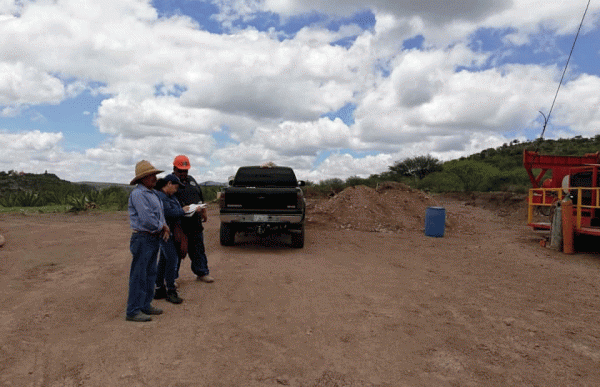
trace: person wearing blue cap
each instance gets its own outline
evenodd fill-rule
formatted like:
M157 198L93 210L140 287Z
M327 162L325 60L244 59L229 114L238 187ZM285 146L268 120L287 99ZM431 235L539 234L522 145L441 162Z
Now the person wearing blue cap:
M176 304L182 303L183 299L179 297L175 284L175 280L179 263L179 257L174 243L173 234L168 239L160 241L160 253L158 263L156 282L156 287L154 295L154 299L165 299L169 302ZM155 188L160 199L163 205L165 218L170 230L175 230L181 219L189 209L188 206L182 208L178 200L173 196L182 184L179 178L172 174L170 174L157 181Z

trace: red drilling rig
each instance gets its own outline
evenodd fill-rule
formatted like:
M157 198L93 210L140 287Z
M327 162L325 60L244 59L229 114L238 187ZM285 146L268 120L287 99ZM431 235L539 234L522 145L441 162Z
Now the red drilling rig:
M546 216L551 214L558 201L563 203L562 210L563 240L567 241L580 234L600 236L600 178L599 174L600 162L600 152L578 156L567 156L541 155L536 152L525 150L523 156L523 164L528 174L533 187L529 190L528 205L528 225L535 229L551 229L551 222L542 222L534 221L534 213L538 212ZM547 171L551 171L551 177L544 179ZM534 174L534 170L540 170L536 177Z

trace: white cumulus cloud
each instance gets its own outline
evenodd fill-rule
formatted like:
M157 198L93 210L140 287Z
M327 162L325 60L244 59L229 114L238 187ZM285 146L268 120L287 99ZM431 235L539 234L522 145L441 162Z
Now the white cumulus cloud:
M559 40L575 35L584 7L568 2L541 3L531 0L384 1L328 0L212 0L220 12L210 20L221 22L222 34L202 29L201 22L178 12L160 14L151 1L126 0L88 1L0 1L0 142L13 153L0 156L0 169L49 170L71 180L128 182L138 159L148 159L162 169L169 169L174 155L185 154L191 157L195 176L202 180L224 181L240 165L272 161L294 167L307 180L381 173L395 160L426 154L445 159L464 156L517 138L526 140L539 124L539 111L548 112L567 54L558 48ZM598 93L600 78L573 65L565 80L552 115L560 134L595 136L600 122ZM590 7L580 40L598 33L600 4L594 3ZM74 119L52 118L48 106L63 114L85 98L101 101L78 110ZM546 55L545 60L527 61L514 54L524 45ZM78 151L68 150L92 132L101 140ZM360 14L374 23L364 30L349 19ZM261 31L244 23L265 20L277 20ZM409 50L404 48L405 40L418 37L423 43ZM291 28L304 17L317 15L316 22ZM486 50L486 31L496 40L494 49ZM344 118L324 118L339 110L349 109ZM595 64L600 59L598 51L588 55Z

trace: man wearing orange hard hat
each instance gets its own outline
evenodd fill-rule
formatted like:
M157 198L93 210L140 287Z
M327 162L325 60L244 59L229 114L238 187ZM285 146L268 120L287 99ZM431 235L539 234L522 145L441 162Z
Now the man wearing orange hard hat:
M182 219L182 229L187 238L187 252L190 258L192 272L196 275L198 280L207 283L211 283L215 280L210 274L204 243L203 230L203 223L208 220L206 208L203 208L201 211L193 213L193 215ZM182 207L188 206L192 204L203 204L204 202L202 190L193 177L188 174L191 164L189 158L184 155L177 155L173 162L173 174L179 178L182 184L175 194Z

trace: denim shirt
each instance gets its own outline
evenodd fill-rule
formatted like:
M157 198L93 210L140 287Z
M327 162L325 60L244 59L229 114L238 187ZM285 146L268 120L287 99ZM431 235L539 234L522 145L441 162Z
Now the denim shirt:
M164 210L164 214L168 225L172 232L173 232L175 224L180 223L181 217L185 215L184 211L178 200L172 195L170 196L162 191L156 191L157 196L159 197L162 203Z
M160 232L166 223L162 203L155 191L140 184L131 192L129 197L128 206L130 222L130 226L133 230L152 233Z

